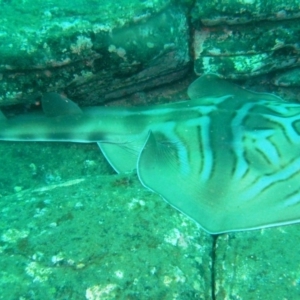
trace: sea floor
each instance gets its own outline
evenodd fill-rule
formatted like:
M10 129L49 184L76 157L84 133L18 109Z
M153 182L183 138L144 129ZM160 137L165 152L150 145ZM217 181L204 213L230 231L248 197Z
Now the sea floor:
M135 174L127 175L118 175L113 173L106 164L98 148L94 145L2 143L0 148L2 160L1 185L0 209L1 213L0 228L0 299L209 299L211 294L211 255L212 249L211 236L203 232L195 223L172 208L157 195L145 189L139 182Z

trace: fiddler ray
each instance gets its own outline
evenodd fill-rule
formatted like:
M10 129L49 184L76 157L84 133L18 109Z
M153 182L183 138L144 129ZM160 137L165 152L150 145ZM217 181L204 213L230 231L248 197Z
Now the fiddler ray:
M213 234L235 231L248 230L300 222L300 104L286 102L280 98L271 94L257 93L245 90L213 75L204 75L193 82L188 89L189 100L167 104L144 107L95 107L79 108L74 102L55 93L48 93L42 98L43 115L32 114L6 119L3 114L0 118L0 140L13 141L54 141L87 143L96 142L112 167L118 172L130 172L135 169L142 184L149 189L159 194L171 205L198 223L207 232Z

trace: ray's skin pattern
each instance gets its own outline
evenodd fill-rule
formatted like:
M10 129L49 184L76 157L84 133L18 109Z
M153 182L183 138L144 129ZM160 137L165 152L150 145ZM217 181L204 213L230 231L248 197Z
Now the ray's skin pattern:
M118 172L130 172L136 169L141 183L146 187L159 194L174 207L199 223L203 229L212 234L234 231L247 230L300 222L300 195L299 191L300 173L300 105L285 102L280 98L270 94L260 94L245 90L229 83L213 75L204 75L192 83L187 90L190 100L169 104L148 107L118 108L93 107L81 109L72 101L53 93L45 95L43 99L43 115L27 115L11 119L0 118L0 140L27 141L51 141L96 142L111 165Z

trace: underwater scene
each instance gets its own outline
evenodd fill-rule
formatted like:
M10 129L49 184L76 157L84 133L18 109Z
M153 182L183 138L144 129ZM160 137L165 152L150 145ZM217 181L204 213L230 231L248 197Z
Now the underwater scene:
M300 67L300 9L298 0L208 1L204 0L135 0L131 1L87 0L60 1L52 0L4 1L0 2L0 241L0 299L7 300L109 300L113 299L202 300L291 300L300 298Z

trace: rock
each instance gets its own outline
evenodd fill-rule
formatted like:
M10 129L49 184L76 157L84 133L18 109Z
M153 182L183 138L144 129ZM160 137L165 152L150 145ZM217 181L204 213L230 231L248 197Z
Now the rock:
M161 197L145 189L133 174L111 175L100 164L96 170L89 170L89 176L79 175L89 151L80 151L74 154L75 148L67 150L65 144L57 145L55 156L44 151L44 144L31 143L29 148L37 166L46 165L63 176L62 181L46 184L37 178L31 178L20 172L15 176L7 171L6 186L0 185L0 209L1 213L0 250L0 268L1 272L0 291L3 299L32 299L32 295L38 299L200 299L200 295L205 299L211 299L211 264L212 238L191 220L166 203ZM17 169L23 162L23 156L13 156L21 145L12 143L1 150L1 168ZM16 192L7 188L17 182L29 183L29 187ZM103 297L96 296L111 285L115 288L108 293L104 293ZM72 164L72 174L67 172L67 164ZM95 146L95 150L101 159L101 153ZM5 151L9 146L11 151ZM57 153L61 159L58 161Z
M300 30L299 20L290 20L278 22L260 22L258 27L256 23L241 25L234 25L230 26L226 25L210 27L199 26L194 32L194 67L196 74L211 73L217 73L227 78L236 79L243 79L284 69L291 67L299 66L299 59L300 45L298 41Z
M299 268L300 258L298 249L296 245L299 237L299 225L294 225L290 226L245 232L220 235L217 241L216 246L215 277L215 300L230 299L264 299L268 300L281 299L297 299L300 292L299 279Z
M60 2L46 6L39 1L30 0L23 4L10 3L2 4L3 9L1 13L5 17L1 25L0 41L3 46L0 50L0 70L1 74L0 105L5 105L17 103L34 103L45 91L64 91L71 99L84 101L88 105L105 101L181 78L186 74L189 66L188 29L185 10L179 6L167 7L168 1L150 1L112 2L96 2L90 1L89 5L82 5L81 1L75 1L71 8Z
M278 86L289 87L300 87L300 68L294 68L294 69L283 72L274 77L274 84Z
M210 1L196 0L191 15L193 22L199 20L206 26L212 26L222 24L242 24L264 20L270 20L274 21L300 18L299 4L298 0L263 0L265 1L257 0L236 0L226 1L218 0Z
M269 81L277 85L281 73L287 69L299 67L300 61L299 56L300 12L298 0L261 1L257 0L208 1L174 0L138 1L96 2L89 0L87 6L76 0L71 7L60 2L48 5L41 1L29 0L23 3L15 2L2 3L2 23L0 33L0 41L3 45L0 49L0 106L21 103L37 103L43 93L51 91L61 92L81 105L97 105L101 103L123 98L185 78L193 64L196 75L207 73L216 73L223 77L236 80L247 79L268 74ZM295 83L288 84L281 81L280 85L291 86Z

